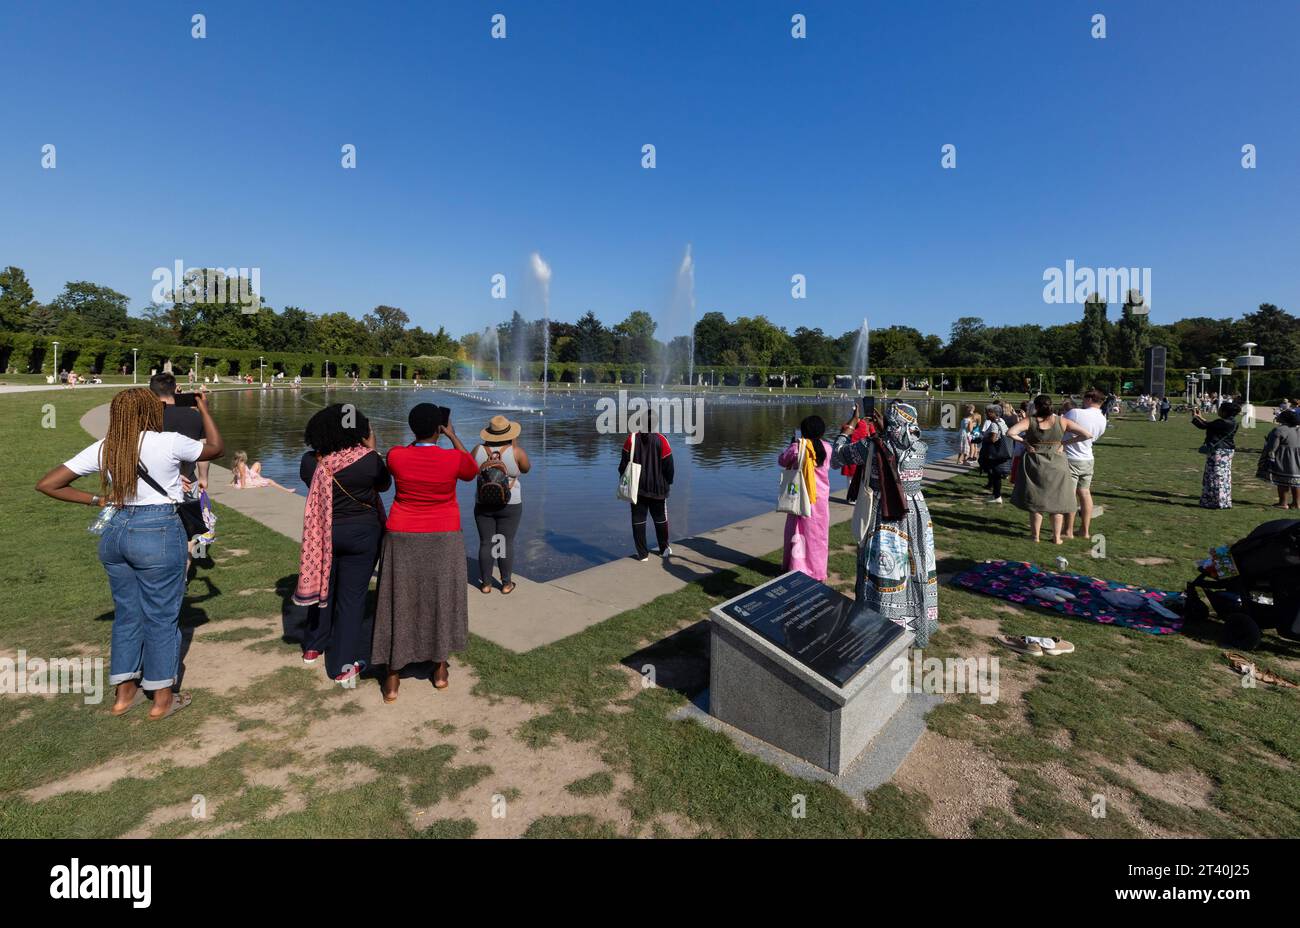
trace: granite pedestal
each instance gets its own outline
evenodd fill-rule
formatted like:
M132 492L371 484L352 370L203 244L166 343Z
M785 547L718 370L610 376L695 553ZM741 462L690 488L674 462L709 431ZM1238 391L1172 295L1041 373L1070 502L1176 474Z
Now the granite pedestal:
M836 775L844 772L905 703L908 687L894 688L890 663L904 654L915 638L912 632L902 629L840 684L813 669L791 651L822 650L828 636L817 634L815 647L783 648L737 617L733 604L747 598L751 602L768 587L778 588L793 577L805 581L805 590L812 590L810 579L794 572L714 608L711 613L709 715ZM840 621L830 635L829 646L834 647L843 625ZM816 584L825 594L843 599L840 594ZM784 621L788 627L798 619Z

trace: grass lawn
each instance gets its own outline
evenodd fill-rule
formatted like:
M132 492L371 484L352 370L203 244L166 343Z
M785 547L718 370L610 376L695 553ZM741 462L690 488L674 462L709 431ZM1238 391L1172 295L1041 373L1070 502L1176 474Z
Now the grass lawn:
M74 696L0 696L0 833L9 836L680 836L977 836L1300 835L1300 697L1295 690L1242 686L1216 644L1216 622L1165 638L1070 620L941 586L941 623L927 656L999 656L1002 699L985 706L974 696L952 696L929 716L929 731L894 780L855 803L834 789L790 777L696 724L667 719L707 673L704 617L710 606L781 571L779 552L701 581L544 648L519 656L478 637L453 665L452 688L439 693L411 679L394 706L384 706L372 681L350 692L333 686L281 638L283 600L297 566L295 544L223 507L218 544L191 584L183 613L194 706L162 724L134 715L118 719ZM941 577L994 556L1050 564L1062 553L1079 572L1180 590L1209 545L1232 541L1270 517L1271 492L1251 476L1265 429L1242 433L1236 464L1236 509L1214 512L1199 509L1200 435L1183 420L1157 424L1120 420L1099 446L1095 496L1106 511L1093 528L1105 536L1105 558L1093 559L1089 542L1033 545L1020 510L980 503L980 478L963 475L929 489ZM112 603L86 527L92 511L48 500L31 489L39 475L89 442L76 422L110 390L0 395L0 515L0 655L106 656ZM1056 634L1077 643L1077 654L1051 659L1023 658L990 643L997 633ZM1300 679L1300 646L1268 633L1256 657L1262 667ZM832 531L832 580L850 587L854 562L846 525ZM643 687L641 667L654 664L658 686ZM41 428L45 404L53 404L57 428ZM796 795L807 797L804 818L790 814Z

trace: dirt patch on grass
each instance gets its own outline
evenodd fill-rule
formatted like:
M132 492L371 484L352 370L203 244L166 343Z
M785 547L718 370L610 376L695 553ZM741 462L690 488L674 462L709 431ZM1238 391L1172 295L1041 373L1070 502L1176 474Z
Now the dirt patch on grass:
M1214 786L1213 782L1198 770L1187 768L1163 773L1152 770L1130 759L1123 766L1097 761L1127 779L1145 794L1173 805L1203 810L1210 809Z
M970 741L952 739L927 730L891 781L899 787L923 793L931 800L926 825L936 836L947 838L971 837L971 824L988 808L998 808L1010 814L1014 783L1002 770L996 761Z

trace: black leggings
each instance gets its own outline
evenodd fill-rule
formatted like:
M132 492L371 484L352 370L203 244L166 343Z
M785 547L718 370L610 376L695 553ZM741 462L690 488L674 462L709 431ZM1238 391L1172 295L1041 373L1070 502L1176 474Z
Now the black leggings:
M988 473L988 486L991 496L995 498L1001 497L1002 493L1002 485L1003 475L995 470Z
M367 607L368 589L380 551L382 529L377 519L372 517L350 521L334 521L332 529L333 558L330 575L330 591L327 604L312 610L305 636L304 649L324 652L328 676L335 677L342 673L345 666L358 662L369 663L373 618Z
M495 511L482 511L476 507L474 511L474 517L479 536L478 558L480 575L479 583L481 587L491 582L494 559L499 569L502 586L511 581L514 546L514 538L520 523L523 507L521 503L505 506ZM504 540L503 557L493 558L494 540L498 535Z
M634 541L638 557L643 558L649 556L646 540L646 525L647 513L654 519L656 537L660 553L668 547L669 541L668 523L665 500L643 497L639 497L638 501L631 504L632 525Z

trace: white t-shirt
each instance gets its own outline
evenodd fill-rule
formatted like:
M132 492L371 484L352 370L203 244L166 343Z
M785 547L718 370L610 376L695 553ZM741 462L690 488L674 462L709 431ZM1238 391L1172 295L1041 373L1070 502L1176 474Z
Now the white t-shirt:
M163 497L144 480L137 478L134 496L128 496L127 505L137 506L165 504L169 502L181 502L183 498L179 468L180 462L195 462L202 452L204 444L179 433L146 431L141 434L140 460L149 474L169 495ZM102 438L81 451L64 465L80 477L99 472L100 452L103 443Z
M1092 448L1094 440L1100 438L1107 428L1107 418L1099 408L1074 408L1064 414L1065 418L1075 422L1085 428L1092 435L1092 439L1069 442L1063 445L1065 453L1068 458L1092 460L1094 456Z

